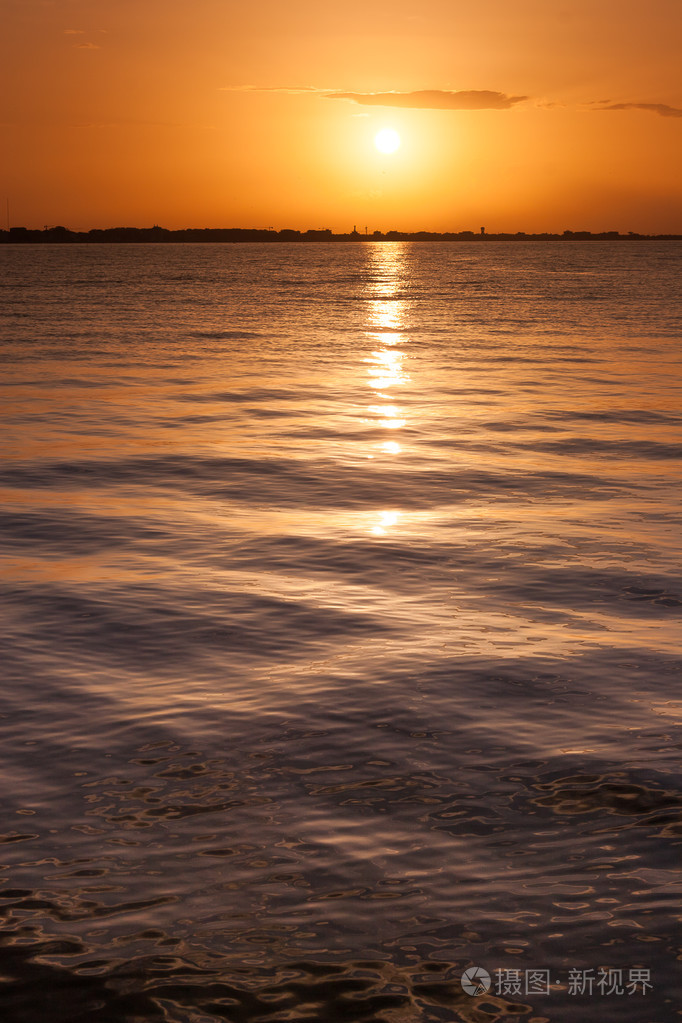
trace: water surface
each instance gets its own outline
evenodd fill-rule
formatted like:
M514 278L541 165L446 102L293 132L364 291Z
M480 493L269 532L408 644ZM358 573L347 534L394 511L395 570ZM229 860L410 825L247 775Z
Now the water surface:
M663 1023L679 1018L682 811L680 649L680 245L675 243L494 243L284 245L4 246L0 249L3 617L6 628L0 733L4 795L0 900L5 1019L21 1021L382 1021L609 1020ZM494 984L485 997L463 993L459 976L472 965L488 969ZM550 970L550 993L525 993L529 970ZM572 991L571 970L594 972L593 996ZM650 970L651 989L630 994L626 984L634 969ZM622 971L623 993L598 988L599 971Z

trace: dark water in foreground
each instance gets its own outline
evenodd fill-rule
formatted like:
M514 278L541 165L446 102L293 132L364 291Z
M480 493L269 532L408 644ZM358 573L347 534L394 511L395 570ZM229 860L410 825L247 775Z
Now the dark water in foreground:
M7 247L0 251L3 459L1 467L4 643L0 741L4 804L0 840L0 1013L3 1023L290 1021L670 1021L682 1009L682 689L680 685L680 245L673 243ZM463 992L459 977L472 965L490 972L492 989L480 997Z

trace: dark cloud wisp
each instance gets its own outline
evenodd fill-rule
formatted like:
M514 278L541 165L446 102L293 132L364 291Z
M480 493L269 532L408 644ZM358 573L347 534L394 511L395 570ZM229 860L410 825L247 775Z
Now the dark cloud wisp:
M419 109L468 110L509 109L517 104L528 100L529 96L510 96L500 92L485 90L453 91L435 90L423 90L411 92L397 92L364 94L358 93L328 93L326 98L351 100L361 105L386 106Z
M597 109L603 111L636 110L640 110L648 112L652 112L664 117L682 117L682 108L675 107L667 104L659 103L648 103L632 102L610 103L609 102L598 105Z

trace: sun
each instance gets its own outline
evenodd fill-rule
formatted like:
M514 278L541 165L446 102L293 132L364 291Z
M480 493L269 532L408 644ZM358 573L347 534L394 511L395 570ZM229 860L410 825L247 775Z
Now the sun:
M385 128L378 132L374 140L376 148L382 153L389 154L393 153L398 149L401 144L400 134L392 128Z

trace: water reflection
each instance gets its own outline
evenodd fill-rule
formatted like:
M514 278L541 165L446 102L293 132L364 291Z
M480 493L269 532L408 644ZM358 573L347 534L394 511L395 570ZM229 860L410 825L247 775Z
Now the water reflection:
M397 418L402 410L394 405L381 405L377 406L373 405L368 407L369 411L384 418L378 420L373 424L382 428L396 429L406 426L407 420L403 418ZM377 445L377 447L382 447L382 445Z
M676 322L647 297L677 295L679 257L653 243L597 247L605 266L602 300L572 283L596 247L506 245L400 247L316 246L0 246L25 265L14 306L22 352L5 364L1 384L13 434L3 469L2 553L8 555L2 610L8 629L0 739L6 782L2 854L3 1018L32 1023L217 1020L497 1020L532 1016L567 1023L589 1018L584 1002L553 985L551 999L470 1000L458 981L465 964L506 970L551 967L564 986L568 969L652 968L653 992L601 1004L623 1023L668 1019L679 1000L679 842L682 835L679 662L678 495L668 483L679 423L673 394ZM669 333L634 360L632 347L652 324ZM327 302L308 299L336 271Z
M380 522L372 528L372 533L375 535L386 535L389 527L396 525L400 517L400 512L392 511L382 511L380 515Z
M405 370L406 355L402 348L410 339L406 329L407 303L402 296L409 271L404 246L378 244L367 248L369 267L367 290L370 296L367 335L374 347L364 360L367 365L367 384L372 391L372 403L367 408L372 417L366 421L381 429L400 430L408 425L404 405L399 404L399 390L411 380ZM400 512L381 510L379 520L371 529L372 535L385 536L389 529L398 523ZM379 458L399 456L404 452L404 446L396 440L377 442L374 446Z

